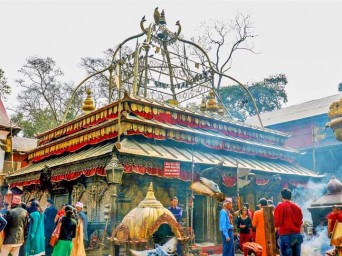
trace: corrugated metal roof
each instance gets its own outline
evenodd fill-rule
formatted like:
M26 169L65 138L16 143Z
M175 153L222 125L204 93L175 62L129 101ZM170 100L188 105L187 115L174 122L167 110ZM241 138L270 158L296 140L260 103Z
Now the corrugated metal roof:
M46 165L50 167L56 167L62 165L68 164L82 160L88 159L91 158L95 158L106 154L111 152L113 148L114 144L112 143L108 143L100 146L94 147L64 156L58 157L37 163L18 170L10 174L9 177L12 177L25 174L31 173L42 170Z
M232 156L228 153L226 154L214 150L205 152L196 150L193 153L194 162L202 164L215 165L224 160L224 166L229 167L236 167L238 161L240 167L249 168L258 171L277 174L284 174L311 177L321 177L321 176L312 171L298 165L291 164L280 160L264 159L258 159L252 158L247 155ZM125 138L121 143L121 148L117 149L120 153L138 155L142 156L159 158L183 162L192 162L192 152L190 149L175 147L177 146L166 146L159 143L151 143L139 141L129 138Z
M332 103L338 101L342 98L342 94L337 94L331 96L315 100L308 101L303 103L287 107L277 110L271 112L261 113L260 115L264 126L268 126L280 123L284 123L292 121L306 118L323 114L327 114ZM246 123L253 125L259 125L259 121L257 116L254 116L246 120Z

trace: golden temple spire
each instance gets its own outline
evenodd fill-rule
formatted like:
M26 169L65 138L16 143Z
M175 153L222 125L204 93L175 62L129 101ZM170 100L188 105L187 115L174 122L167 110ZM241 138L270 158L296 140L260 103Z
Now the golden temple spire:
M205 112L207 109L206 100L204 96L203 95L202 100L200 106L200 110L201 112Z
M90 89L88 89L86 90L87 96L83 104L82 109L83 110L85 114L87 114L95 110L95 105L94 107L93 101L91 97L91 93L92 93Z
M166 25L166 22L165 13L163 9L160 15L159 24L164 25Z
M156 199L153 188L153 183L151 182L147 191L146 197L139 203L138 207L144 208L148 207L153 208L159 208L164 206Z
M207 110L213 112L217 112L218 108L218 106L215 99L215 95L214 91L210 91L209 94L209 99L207 103Z
M151 182L147 192L147 194L145 198L146 201L146 199L149 200L154 200L156 199L154 193L153 186L153 182Z

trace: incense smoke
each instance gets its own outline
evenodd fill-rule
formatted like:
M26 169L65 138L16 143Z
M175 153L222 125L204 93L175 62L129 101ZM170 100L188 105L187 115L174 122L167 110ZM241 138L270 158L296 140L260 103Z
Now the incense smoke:
M299 205L301 207L303 214L303 222L305 222L312 223L312 219L311 214L308 210L312 203L321 197L326 193L326 184L322 183L317 183L310 181L309 180L307 187L300 187L296 189L293 190L293 194L292 201Z
M303 244L302 245L302 253L300 253L304 256L324 256L326 251L332 249L330 245L330 240L328 237L327 233L327 229L325 227L325 229L318 232L315 236L305 235Z
M324 255L327 250L331 249L330 244L330 239L328 238L326 225L325 227L316 228L316 233L317 234L313 235L312 224L312 219L311 214L308 210L312 203L321 197L326 193L326 184L320 183L309 182L307 188L298 188L293 191L293 201L298 204L301 208L303 213L303 221L305 226L311 226L306 231L304 235L304 241L302 245L302 256L319 256Z

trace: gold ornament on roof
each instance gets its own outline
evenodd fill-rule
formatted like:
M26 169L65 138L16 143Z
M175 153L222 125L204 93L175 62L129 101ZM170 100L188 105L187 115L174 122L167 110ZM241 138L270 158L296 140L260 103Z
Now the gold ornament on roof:
M337 102L333 102L329 109L328 114L328 116L330 120L331 121L327 123L326 126L328 126L334 131L335 137L338 139L336 140L342 141L342 98Z
M159 24L164 25L166 25L166 22L165 13L163 9L160 15L159 22Z
M156 198L154 194L153 185L153 183L151 182L146 195L145 199L139 203L138 208L148 208L146 207L156 208L163 207L163 205L159 202L161 201L156 200Z
M217 112L218 108L218 106L215 99L215 95L214 91L210 91L209 94L209 99L207 103L207 110L213 112Z
M205 97L202 97L202 100L200 106L200 111L205 112L207 110L207 106Z
M92 92L90 91L92 90L88 89L86 90L87 96L83 104L82 109L83 110L85 114L87 114L95 110L95 105L94 107L93 101L91 97Z
M167 103L173 106L178 106L179 102L177 100L173 99L169 99L168 98Z
M218 106L218 114L222 116L224 115L224 109L222 104L220 103Z

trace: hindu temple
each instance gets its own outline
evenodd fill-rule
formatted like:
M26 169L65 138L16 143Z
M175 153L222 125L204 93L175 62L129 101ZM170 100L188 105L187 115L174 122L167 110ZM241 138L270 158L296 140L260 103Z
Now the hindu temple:
M102 107L95 109L89 90L83 109L83 114L37 136L38 146L27 153L25 167L11 173L7 178L10 188L18 188L24 201L34 198L43 203L51 197L57 207L64 203L74 204L81 200L89 220L89 237L104 231L107 235L95 236L100 240L109 237L119 244L134 245L138 249L148 244L148 238L153 234L160 223L167 222L178 239L186 241L182 231L189 228L194 231L196 243L209 242L218 244L220 240L218 226L219 206L213 198L195 194L188 187L202 175L215 181L224 193L234 198L234 204L248 202L254 210L259 197L273 197L275 201L280 201L279 191L283 187L293 188L306 186L310 180L319 181L322 176L297 164L298 151L284 145L288 135L278 131L239 122L230 118L221 103L213 85L214 78L220 73L210 65L210 60L203 62L199 59L192 59L174 51L172 47L176 41L184 49L189 46L197 48L204 58L209 58L203 49L182 37L180 21L176 23L177 31L168 29L164 11L161 20L145 27L145 17L141 20L139 33L124 40L114 51L111 64L103 71L109 73L108 86L109 103ZM162 206L168 206L173 196L177 196L184 213L179 226ZM201 103L199 109L192 109L185 104L188 99L197 99ZM133 44L131 53L123 52L123 46L129 43ZM151 218L135 218L142 212L144 217L147 210ZM74 88L79 89L91 75ZM149 186L152 181L154 185L154 190ZM248 88L242 85L249 96ZM108 216L103 209L109 209ZM252 171L253 179L248 178Z

